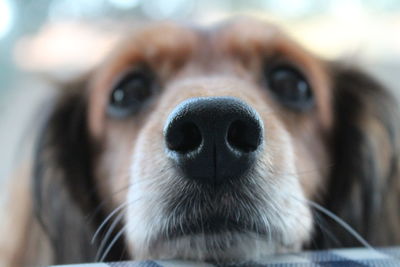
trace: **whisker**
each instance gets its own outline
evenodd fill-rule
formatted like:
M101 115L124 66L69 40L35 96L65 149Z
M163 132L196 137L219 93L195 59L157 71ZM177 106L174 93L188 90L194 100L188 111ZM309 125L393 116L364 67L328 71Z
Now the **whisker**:
M157 181L157 177L152 179L142 180L142 181L131 183L133 182L130 182L119 189L113 192L108 198L108 199L102 201L99 205L97 209L94 213L97 213L101 207L105 205L106 202L111 201L112 197L116 194L120 193L125 190L130 188L133 184L137 185L145 182L151 185L156 181ZM94 234L92 239L91 240L92 245L101 231L105 226L117 212L121 211L124 208L130 204L130 203L126 202L124 203L123 203L112 211L102 222L99 226ZM130 202L135 202L136 200L132 201ZM168 167L167 170L169 169Z
M305 175L315 173L317 173L321 171L325 171L327 169L332 169L334 166L334 164L327 164L322 167L307 169L290 172L285 171L281 171L273 170L272 174L275 175L297 175L295 176L301 175Z
M108 221L118 212L122 210L124 208L130 204L130 202L125 202L123 203L112 211L103 221L99 226L94 234L92 239L91 240L92 245L95 241L100 232L105 226Z
M111 249L118 240L123 234L126 230L127 229L127 225L125 225L115 236L108 246L107 248L104 252L102 256L99 261L99 262L103 262L107 256Z
M133 185L139 185L143 183L148 183L149 186L153 185L157 180L159 181L157 174L154 178L150 179L146 179L139 181L133 181L135 182L130 181L125 185L121 186L121 188L117 189L116 190L112 192L104 199L100 202L93 212L89 215L89 220L91 220L90 217L92 218L102 210L100 209L106 205L104 204L111 202L116 195L120 193L124 192L129 189ZM161 174L168 171L174 167L172 166L166 166L160 170L160 174ZM130 179L131 175L132 174L129 173L125 174L128 178L128 180Z
M123 186L119 189L115 190L115 191L110 193L110 195L104 198L97 206L89 216L89 221L93 219L95 216L101 212L103 207L108 203L110 203L117 194L124 192L124 191L129 189L131 185L130 181L128 184Z
M321 217L320 214L316 213L319 211L314 209L313 212L313 214L315 218L315 222L318 227L321 231L323 235L324 235L329 239L333 241L337 246L341 246L341 242L333 235L332 231L330 231L328 227L325 226L326 222L325 222L324 218ZM312 240L312 243L316 245L315 240Z
M117 226L122 220L124 215L124 213L120 213L112 223L103 238L99 247L97 251L96 258L95 256L96 260L97 260L101 254L101 253L106 245L109 238L114 230Z
M330 218L341 226L361 244L365 247L369 249L375 250L359 233L346 222L335 214L317 203L313 201L307 199L301 200L296 197L292 195L289 195L294 199L295 199L300 202L305 202L309 205Z
M332 212L318 204L312 201L306 199L305 201L306 201L313 207L326 215L332 219L346 230L364 246L370 249L374 249L358 232L342 219L336 215Z

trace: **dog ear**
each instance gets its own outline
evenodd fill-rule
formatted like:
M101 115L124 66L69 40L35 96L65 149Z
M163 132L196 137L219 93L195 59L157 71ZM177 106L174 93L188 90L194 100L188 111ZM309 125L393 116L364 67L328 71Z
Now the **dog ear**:
M332 80L335 123L332 144L332 162L330 179L323 205L344 220L372 245L393 245L400 242L400 193L399 170L399 118L396 101L385 88L376 81L361 71L354 68L335 64L332 68ZM317 239L318 246L325 248L335 246L360 246L361 244L341 226L327 218L328 225L327 229L334 238L329 240L324 237L322 227L317 231L320 235Z
M89 138L87 123L87 99L85 94L86 80L65 85L62 90L62 94L46 122L40 135L35 157L33 187L34 205L36 214L44 230L48 235L54 254L55 264L86 262L94 261L98 247L97 243L92 244L91 240L96 229L105 217L101 207L100 199L97 191L92 169L93 159L95 155L95 145ZM121 252L113 253L120 248L117 244L110 253L110 257L117 254L119 260Z

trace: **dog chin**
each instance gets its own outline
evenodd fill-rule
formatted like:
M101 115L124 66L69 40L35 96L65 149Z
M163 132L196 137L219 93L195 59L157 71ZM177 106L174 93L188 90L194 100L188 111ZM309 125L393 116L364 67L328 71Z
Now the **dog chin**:
M241 179L241 183L234 184L224 188L224 195L219 192L210 192L199 186L194 186L192 182L173 171L158 173L142 162L151 158L137 159L132 164L132 181L127 199L130 204L127 209L126 220L126 236L132 258L136 260L159 259L172 259L223 262L236 262L259 259L272 254L299 251L310 239L313 224L311 211L304 200L305 198L293 163L291 150L283 145L285 152L285 172L273 171L267 154L256 163L255 167L246 179ZM158 158L157 165L162 169L174 170L167 161ZM135 147L140 152L144 151L143 147ZM133 177L141 177L137 181ZM137 155L147 155L144 152Z
M292 252L300 250L301 246L294 246L286 247L266 238L261 237L255 233L222 232L213 234L200 234L188 235L168 240L159 240L155 241L149 247L148 251L141 255L134 255L140 259L161 259L163 260L174 259L213 262L218 263L241 262L250 260L255 261L272 254L287 252Z

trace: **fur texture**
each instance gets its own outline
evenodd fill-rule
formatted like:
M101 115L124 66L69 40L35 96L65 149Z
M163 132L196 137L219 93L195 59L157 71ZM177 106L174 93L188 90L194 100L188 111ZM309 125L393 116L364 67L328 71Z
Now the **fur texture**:
M224 24L211 31L199 31L172 24L155 25L135 34L90 75L81 81L70 84L63 89L41 132L38 142L27 200L15 205L27 205L26 219L18 231L32 227L32 244L21 244L7 254L8 264L21 265L74 263L100 260L115 261L123 259L172 258L225 262L257 259L272 253L296 251L307 248L317 249L360 245L356 238L310 203L316 203L337 215L373 246L392 245L400 243L400 186L398 174L398 117L396 104L388 91L372 78L355 68L321 60L300 48L273 26L250 20L239 20ZM232 96L242 99L259 112L264 124L266 138L254 169L238 184L231 184L223 192L191 183L180 174L166 157L162 131L167 115L183 100L198 96ZM144 66L156 82L153 96L138 112L129 118L115 119L106 114L107 104L113 83L127 68ZM300 68L311 85L316 105L308 112L288 110L265 89L264 69L282 62L289 63ZM236 218L236 223L255 226L255 231L223 230L217 233L193 233L188 223L204 219L202 227L211 227L206 218L212 214ZM48 246L37 246L41 242L48 242Z

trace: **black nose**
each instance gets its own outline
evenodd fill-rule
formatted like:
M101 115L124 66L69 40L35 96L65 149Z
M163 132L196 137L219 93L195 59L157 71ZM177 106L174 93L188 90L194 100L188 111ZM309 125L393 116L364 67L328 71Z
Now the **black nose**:
M180 168L185 176L202 182L221 183L225 181L240 178L251 169L257 155L263 139L263 126L260 117L256 111L239 99L231 97L201 97L186 100L176 107L169 117L165 126L164 132L168 154Z

